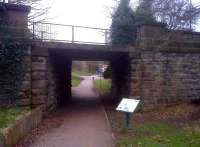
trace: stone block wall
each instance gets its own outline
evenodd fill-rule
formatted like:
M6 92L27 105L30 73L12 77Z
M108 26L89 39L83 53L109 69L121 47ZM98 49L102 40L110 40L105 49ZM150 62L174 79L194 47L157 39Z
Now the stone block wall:
M19 95L17 101L16 100L17 105L22 106L30 106L31 104L31 49L30 47L27 51L25 58L24 64L24 68L25 72L24 77L21 84L21 89L19 93Z
M39 105L42 105L44 110L45 108L46 110L48 98L48 82L49 78L48 76L49 64L49 60L47 55L43 55L43 54L40 55L36 53L33 46L32 48L30 48L29 52L26 57L25 64L26 73L25 73L21 88L17 102L17 105L22 106L26 106L35 107Z
M200 100L200 43L197 41L200 40L200 34L195 32L175 31L170 34L174 40L164 40L168 35L167 29L163 28L163 26L143 26L139 28L139 36L136 48L136 52L130 49L131 65L131 89L130 96L140 96L143 102L152 103L171 103L179 101L187 101Z
M51 51L45 49L39 48L32 46L31 51L27 56L26 67L27 71L24 78L18 100L17 99L17 104L20 106L29 106L33 107L40 106L38 105L43 106L43 110L46 112L53 110L57 105L64 104L64 102L68 100L66 99L71 97L71 66L72 62L71 61L66 59L67 58L60 58L59 56L55 56Z
M43 56L32 56L32 61L31 68L32 66L31 73L31 78L32 76L31 82L32 86L31 87L32 91L31 100L31 105L33 106L42 105L46 103L48 96L47 98L48 90L48 83L47 72L48 66L47 68L48 62L48 58Z
M177 53L170 52L166 53L166 52L153 53L148 51L144 51L141 55L141 65L140 63L141 69L141 90L140 95L143 100L147 102L154 103L162 102L164 103L168 103L180 101L187 101L196 100L200 99L200 53Z
M131 47L130 50L129 57L130 67L129 71L130 69L130 80L128 81L130 88L130 94L129 92L130 97L140 96L141 94L141 84L142 84L141 80L142 76L141 59L141 53L137 48Z
M18 100L17 99L17 104L20 106L29 106L33 107L40 106L38 105L43 106L43 109L45 112L53 110L57 105L62 104L69 98L71 97L71 62L65 59L66 58L61 58L56 56L48 50L40 48L34 47L33 45L30 52L27 56L26 67L27 71L24 78Z
M31 9L29 6L19 5L7 3L4 3L0 2L0 22L2 26L0 26L1 30L0 33L1 38L8 37L13 37L15 40L15 38L24 37L28 35L27 33L28 19L28 15ZM21 84L21 90L20 90L18 99L16 100L16 104L22 106L30 106L31 102L31 48L29 48L26 53L26 55L24 65L25 74ZM7 26L9 27L5 27L5 25ZM1 27L4 26L3 29Z
M56 71L56 66L54 66L55 64L53 59L49 58L48 67L49 67L48 70L48 83L49 81L48 88L48 94L47 109L50 110L54 109L58 103L59 96L57 92L57 81L58 83L57 79L58 75Z

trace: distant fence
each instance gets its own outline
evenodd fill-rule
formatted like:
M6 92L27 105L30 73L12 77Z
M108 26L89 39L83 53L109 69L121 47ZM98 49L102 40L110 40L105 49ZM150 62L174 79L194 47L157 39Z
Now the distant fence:
M110 33L108 29L97 28L91 27L80 26L68 25L58 24L50 23L30 22L29 25L29 29L30 29L32 34L32 38L35 40L50 41L55 41L64 42L75 43L94 44L107 44L110 42L109 39L110 38L109 35Z

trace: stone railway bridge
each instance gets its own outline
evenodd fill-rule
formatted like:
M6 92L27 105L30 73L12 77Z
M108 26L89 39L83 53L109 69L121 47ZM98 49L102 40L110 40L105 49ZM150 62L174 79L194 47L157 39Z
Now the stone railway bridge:
M33 42L32 47L30 51L30 56L27 56L30 64L28 66L32 68L27 73L27 77L25 81L24 90L30 91L30 86L32 91L30 92L27 100L27 94L21 91L21 98L24 96L25 99L18 100L23 105L30 104L31 99L31 105L37 105L44 104L49 108L54 108L58 104L62 104L67 101L67 99L71 97L71 74L72 62L73 60L94 61L109 61L113 68L113 74L112 78L113 84L113 94L118 96L122 94L122 90L128 94L128 86L125 81L128 81L129 57L129 52L128 48L122 47L117 47L113 48L113 46L103 45L81 44L66 43L54 42Z
M138 26L137 32L137 42L135 46L114 46L106 45L84 44L36 40L32 40L32 45L27 53L26 60L27 68L26 72L17 103L23 106L33 106L42 105L46 111L53 109L58 105L66 101L71 95L71 65L73 60L91 60L110 61L113 69L112 78L112 94L116 101L123 97L131 97L138 96L145 103L168 103L180 101L191 101L200 99L200 33L183 31L170 31L160 24L150 25L144 25L146 24ZM11 22L15 22L15 26L20 26L27 27L27 16L31 8L24 6L8 5L7 3L4 7L8 10L8 16Z

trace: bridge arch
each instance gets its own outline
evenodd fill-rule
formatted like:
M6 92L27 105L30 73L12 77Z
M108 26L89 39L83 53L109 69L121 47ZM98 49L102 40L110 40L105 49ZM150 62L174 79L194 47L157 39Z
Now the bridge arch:
M130 68L129 55L129 51L128 47L117 47L105 45L80 44L58 43L54 42L54 43L43 42L42 45L37 42L33 46L31 55L32 61L32 83L34 83L32 87L32 93L36 93L30 97L32 97L32 105L44 105L49 109L54 109L57 105L62 104L68 100L71 96L71 66L73 60L96 61L110 61L113 71L112 78L112 94L116 101L123 96L128 96L130 91L129 90L129 72ZM41 91L47 91L45 92L39 92Z

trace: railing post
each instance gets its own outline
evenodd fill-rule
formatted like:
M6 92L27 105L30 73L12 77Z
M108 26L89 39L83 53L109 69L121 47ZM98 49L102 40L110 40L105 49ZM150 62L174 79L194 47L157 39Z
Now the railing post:
M33 33L32 31L33 35L32 33L33 37L33 41L35 38L35 22L33 22Z
M72 43L74 43L74 26L72 26Z
M46 32L42 31L41 32L41 38L43 41L44 37L44 33Z
M108 44L108 30L105 30L105 44Z

